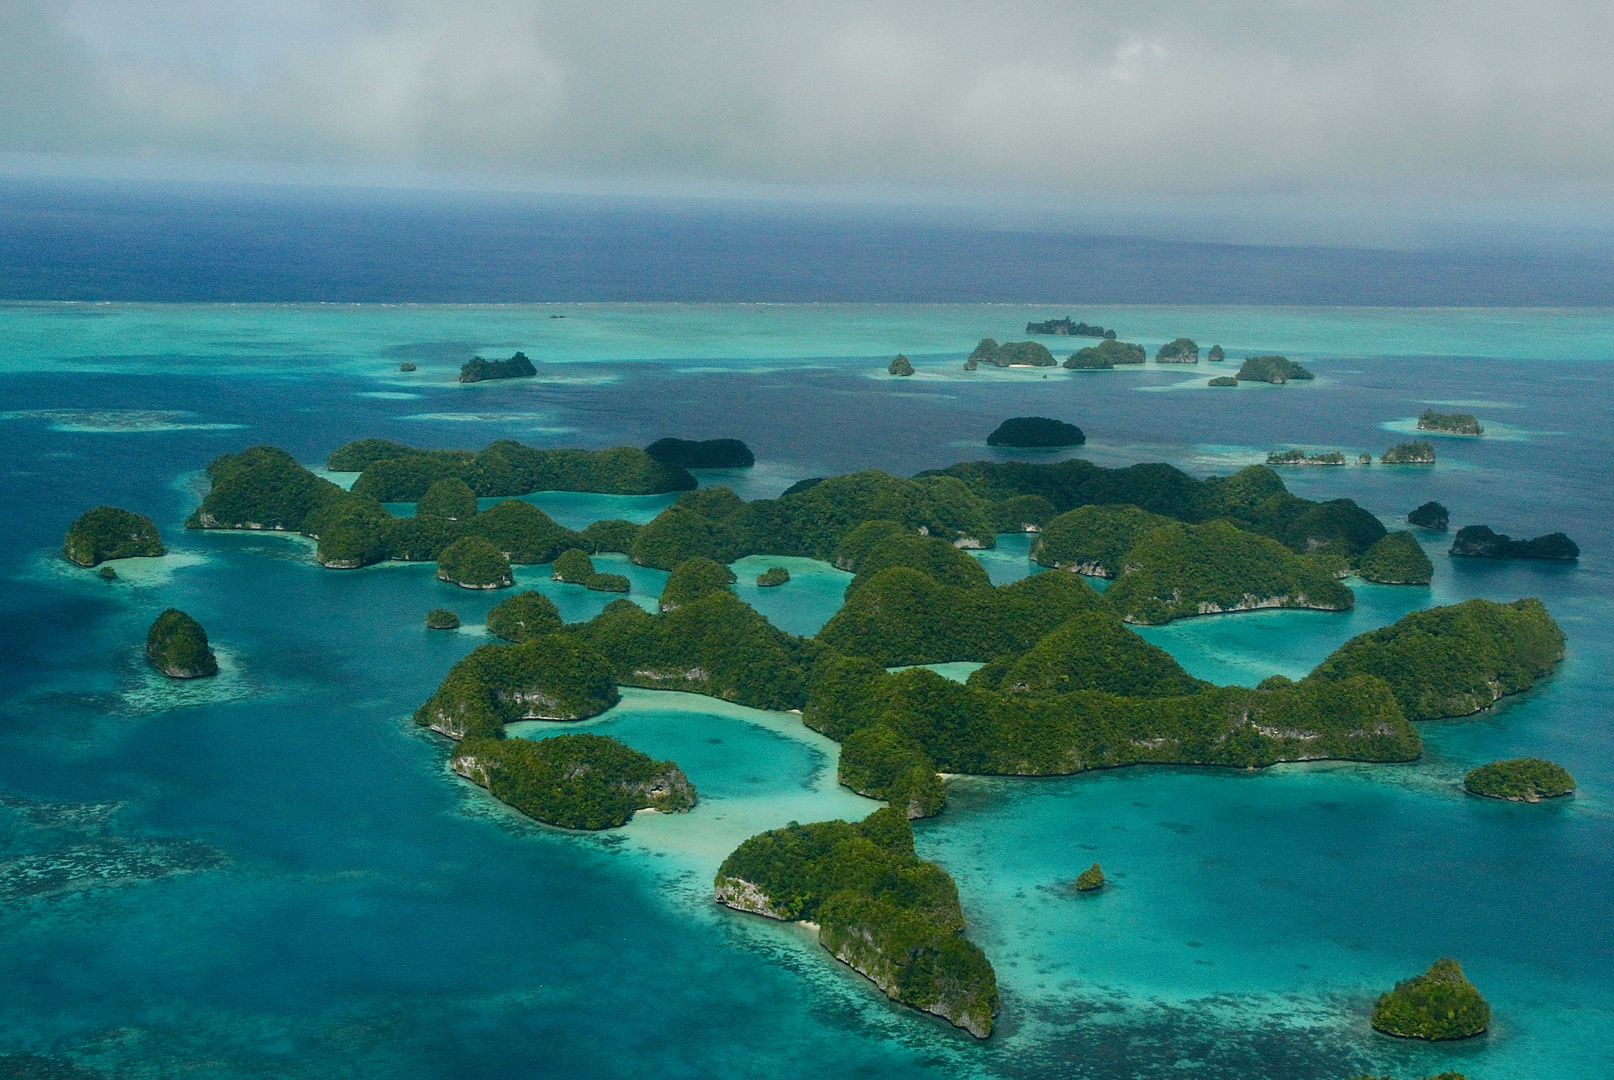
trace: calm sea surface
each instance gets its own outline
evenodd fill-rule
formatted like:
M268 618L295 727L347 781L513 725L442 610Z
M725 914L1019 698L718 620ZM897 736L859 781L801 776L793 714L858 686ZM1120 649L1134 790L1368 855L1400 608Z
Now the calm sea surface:
M1363 1073L1589 1080L1614 1074L1614 693L1610 692L1614 313L1607 310L775 305L360 306L16 304L0 306L0 555L0 1054L33 1054L121 1077L711 1077L1205 1077L1337 1080ZM639 690L598 720L511 733L596 730L680 763L702 793L690 815L646 815L607 835L566 834L520 818L445 771L443 747L408 719L454 661L482 642L493 596L454 589L421 564L327 572L298 537L185 532L215 455L269 442L318 467L338 444L366 435L433 447L479 447L504 436L541 446L643 445L660 436L744 438L759 458L754 469L703 475L750 498L773 496L797 479L873 467L897 474L1006 454L985 448L985 435L1008 415L1055 415L1088 432L1081 455L1104 465L1166 460L1198 476L1229 472L1284 447L1382 453L1427 406L1477 413L1484 439L1438 438L1436 467L1303 469L1284 474L1299 495L1354 498L1392 526L1426 498L1515 537L1566 530L1585 552L1577 566L1454 562L1431 533L1432 588L1360 585L1352 613L1251 613L1144 630L1200 677L1249 685L1276 672L1298 677L1348 637L1435 603L1540 596L1569 634L1569 655L1557 676L1478 718L1422 725L1427 753L1414 765L1311 764L1259 772L1140 767L1057 780L959 779L947 812L917 826L921 851L951 871L1004 993L1001 1027L986 1044L890 1003L798 930L717 908L709 899L715 866L745 836L789 821L862 816L877 805L834 784L836 747L788 715ZM1017 340L1027 319L1069 314L1153 347L1182 333L1230 353L1281 352L1315 370L1316 382L1212 391L1210 363L1098 373L960 370L979 337ZM1492 1002L1497 1023L1483 1038L1437 1048L1372 1035L1366 1021L1377 992L1452 955ZM172 554L120 564L113 584L60 560L61 534L78 512L104 502L153 515ZM1526 754L1562 762L1581 783L1572 801L1518 807L1465 797L1460 777L1478 763ZM194 613L214 638L224 672L203 684L171 684L142 663L144 628L168 605ZM837 609L847 574L793 559L790 585L739 593L785 630L811 634ZM532 495L563 524L654 516L670 499ZM459 363L522 349L540 363L535 380L458 386ZM524 567L516 583L548 592L570 620L590 618L608 599ZM981 556L997 582L1031 573L1024 536ZM603 557L650 607L667 575ZM1115 887L1074 899L1061 886L1098 859ZM438 605L460 613L460 632L426 632L421 618ZM884 374L896 351L914 359L914 378Z

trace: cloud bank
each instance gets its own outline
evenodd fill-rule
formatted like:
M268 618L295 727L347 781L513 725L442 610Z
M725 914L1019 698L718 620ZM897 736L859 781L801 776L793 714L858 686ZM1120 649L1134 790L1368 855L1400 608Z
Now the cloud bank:
M1606 198L1614 188L1614 69L1596 42L1614 39L1614 6L1599 0L1473 0L1090 0L985 4L935 0L800 0L793 4L600 0L590 3L418 0L13 0L0 7L0 150L184 154L336 166L373 165L491 174L655 178L772 184L1002 188L1079 196L1228 193L1389 192L1418 198Z

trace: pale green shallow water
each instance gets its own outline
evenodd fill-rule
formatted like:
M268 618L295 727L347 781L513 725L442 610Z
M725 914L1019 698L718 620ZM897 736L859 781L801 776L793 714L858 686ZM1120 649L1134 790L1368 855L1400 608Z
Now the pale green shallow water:
M984 334L1012 341L1027 318L1066 313L1015 307L573 306L551 323L548 308L27 306L0 307L0 445L6 506L17 507L0 632L0 993L0 1051L55 1055L124 1075L457 1077L754 1075L1329 1078L1459 1068L1476 1080L1545 1076L1593 1080L1614 1074L1614 938L1606 912L1614 877L1610 576L1614 321L1608 312L1184 308L1071 309L1150 345L1188 331L1203 344L1286 352L1316 368L1314 385L1152 394L1214 373L1155 367L1093 375L958 371L959 358ZM792 717L644 690L587 725L683 766L703 796L691 815L645 815L607 837L564 833L526 822L445 771L442 747L407 720L453 662L488 638L485 612L503 597L438 583L427 565L324 572L297 537L186 534L198 470L219 452L272 441L312 465L355 436L471 448L507 436L546 446L644 444L663 435L744 437L760 455L756 468L702 475L754 499L804 477L873 466L904 474L962 459L1053 460L986 450L983 437L1004 415L1059 414L1088 430L1084 455L1106 465L1165 459L1197 475L1236 468L1284 445L1380 451L1424 405L1475 410L1498 438L1441 441L1434 469L1292 470L1288 484L1311 498L1353 497L1390 523L1430 496L1515 536L1566 528L1586 550L1577 567L1458 563L1426 534L1438 576L1426 590L1360 584L1352 613L1255 612L1140 630L1200 677L1249 685L1275 672L1298 677L1348 637L1436 602L1541 595L1571 637L1559 675L1479 718L1422 726L1428 752L1415 766L1305 765L1249 772L1148 767L1050 780L955 778L947 812L918 826L920 849L951 871L1005 993L1001 1028L986 1045L888 1003L795 930L719 909L705 899L712 869L740 838L787 821L864 814L873 804L833 784L835 748ZM1364 1022L1374 994L1446 953L1459 957L1497 1011L1492 1033L1461 1045L1428 1048L1372 1036ZM102 501L155 515L174 554L128 564L110 586L53 557L66 521ZM738 562L736 591L784 630L811 634L835 611L849 576L820 562L760 556ZM208 625L225 671L205 688L154 678L140 661L139 640L154 614L172 603ZM1564 762L1582 785L1572 802L1523 808L1466 798L1457 783L1474 764L1525 753ZM451 383L464 353L520 349L571 368L518 386ZM604 516L646 520L671 499L542 494L530 499L573 529ZM569 621L591 617L613 599L522 566L517 583L549 594ZM997 583L1032 572L1023 533L977 555ZM597 567L631 577L634 601L651 609L667 575L601 555ZM1097 859L1115 887L1077 899L1063 885ZM913 380L884 377L883 360L900 348L917 361ZM458 610L460 632L426 632L426 609ZM41 860L55 860L62 887L30 892ZM790 568L791 583L764 591L753 582L771 564Z

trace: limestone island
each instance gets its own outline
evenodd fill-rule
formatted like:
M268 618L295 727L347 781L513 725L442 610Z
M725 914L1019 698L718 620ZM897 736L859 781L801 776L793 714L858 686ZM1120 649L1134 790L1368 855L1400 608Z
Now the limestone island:
M1019 448L1056 448L1085 444L1085 436L1081 429L1069 423L1045 417L1016 417L1004 421L987 437L987 446Z
M1011 342L1000 345L993 339L985 337L967 359L964 366L965 370L975 371L980 363L987 363L1003 368L1019 366L1046 367L1055 366L1056 360L1046 347L1036 342Z
M755 462L754 454L744 441L730 438L720 438L704 440L687 440L668 437L657 440L645 448L645 452L654 460L670 467L685 469L714 469L751 467Z
M456 541L441 551L437 561L439 579L470 589L492 589L510 586L513 582L510 560L492 542L480 536L470 536Z
M156 525L149 517L111 506L100 506L86 512L75 520L66 533L63 549L65 557L79 566L93 567L104 561L135 557L160 557L167 553Z
M487 617L488 632L509 641L518 643L560 630L562 622L555 604L546 596L531 589L510 597L491 609Z
M1156 351L1155 362L1160 363L1188 363L1197 364L1199 360L1199 349L1197 344L1192 338L1181 337L1163 345Z
M681 563L674 568L662 590L658 605L660 612L672 612L716 593L732 595L731 587L737 580L737 576L726 566L714 560L696 556Z
M1466 979L1457 960L1440 959L1424 974L1397 983L1395 988L1379 997L1372 1014L1371 1023L1376 1030L1399 1037L1444 1040L1467 1038L1483 1033L1491 1022L1490 1008L1475 986Z
M205 630L194 618L177 609L169 608L159 615L148 631L146 655L161 672L170 678L185 679L216 676L218 672L218 664L209 644Z
M532 637L516 645L482 645L452 667L434 695L415 712L414 722L452 738L502 738L504 723L525 720L575 721L597 715L621 700L608 659L596 649L573 634L547 633Z
M1025 329L1027 334L1061 336L1078 336L1111 339L1116 337L1116 331L1081 322L1073 322L1069 316L1059 319L1053 319L1042 322L1028 322Z
M1342 452L1327 452L1308 456L1302 449L1292 449L1285 451L1268 453L1266 464L1275 466L1288 465L1343 466L1348 462Z
M1208 379L1208 385L1214 387L1237 387L1238 381L1235 377L1227 376L1219 376Z
M413 372L417 370L417 365L411 362L404 361L399 364L399 370L402 372Z
M1356 570L1364 579L1382 584L1428 585L1432 579L1434 565L1409 531L1397 531L1389 534L1369 548L1357 561Z
M1417 429L1452 434L1476 436L1483 435L1484 430L1475 416L1468 414L1444 414L1427 408L1420 415L1417 422Z
M1445 531L1449 524L1449 510L1439 502L1431 500L1409 512L1406 519L1408 523L1423 528L1438 531Z
M790 574L786 568L774 566L767 569L756 579L756 585L763 588L782 586L790 581Z
M456 748L449 763L454 772L488 789L497 798L536 820L568 829L599 830L622 826L639 810L652 809L667 813L687 811L696 804L696 789L673 761L658 761L611 738L592 734L571 734L541 739L466 738Z
M854 824L839 820L804 825L794 824L749 838L725 859L714 880L714 898L725 906L775 919L816 924L820 943L838 959L870 979L894 1000L941 1017L983 1039L990 1035L999 1006L995 972L982 951L964 936L965 921L954 882L942 867L916 857L911 826L901 811L887 807Z
M896 376L910 376L914 374L914 369L908 358L902 354L898 354L890 363L887 369L889 374Z
M1141 345L1120 342L1108 338L1098 345L1079 349L1064 361L1063 367L1072 370L1110 370L1119 364L1144 364L1148 355Z
M1397 444L1389 448L1380 458L1382 464L1433 464L1437 460L1433 444L1426 440L1416 440Z
M1225 350L1218 344L1211 347L1207 354L1206 360L1213 362L1220 362L1225 360Z
M428 629L441 630L455 630L461 626L461 621L456 613L448 609L436 608L428 612L425 618L425 624Z
M1566 561L1577 560L1580 552L1577 545L1563 533L1553 533L1526 540L1514 540L1504 534L1498 534L1485 526L1465 526L1457 531L1450 554L1456 557Z
M1510 801L1534 803L1546 798L1562 797L1573 793L1576 788L1575 780L1566 769L1552 762L1534 758L1522 758L1492 762L1471 771L1465 776L1464 787L1471 794Z
M1277 384L1282 384L1291 380L1310 380L1316 378L1308 370L1280 355L1259 355L1247 358L1235 376L1238 381L1259 381Z
M99 577L109 582L119 579L115 569L108 565L102 565L97 572Z
M480 357L475 357L462 366L458 382L465 383L528 377L536 376L537 371L531 360L522 352L517 351L509 360L499 361L490 361Z
M1091 867L1081 873L1075 880L1074 887L1079 892L1092 892L1101 888L1107 883L1099 862L1095 862Z

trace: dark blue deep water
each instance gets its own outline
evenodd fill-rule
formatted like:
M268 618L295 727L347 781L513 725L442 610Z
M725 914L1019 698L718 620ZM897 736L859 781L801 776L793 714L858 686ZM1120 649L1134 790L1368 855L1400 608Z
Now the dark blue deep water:
M1068 309L1154 346L1182 332L1236 350L1285 352L1318 372L1315 383L1209 391L1210 364L1094 374L959 370L976 337L1015 338L1026 320L1067 310L1002 306L589 305L517 307L17 304L0 309L0 567L0 1052L44 1075L263 1077L803 1076L1206 1077L1338 1080L1365 1072L1589 1080L1614 1074L1614 783L1611 600L1614 312L1103 306ZM985 1044L889 1004L791 928L713 908L710 873L737 838L774 825L872 808L833 784L833 748L793 720L682 696L638 694L593 725L684 766L705 797L690 816L641 819L612 836L569 835L518 819L444 771L442 746L408 721L451 664L478 643L490 597L440 584L425 565L326 572L295 537L186 533L203 466L218 454L269 441L312 466L354 436L469 448L506 436L545 446L643 445L663 435L742 437L757 451L755 469L703 478L762 498L803 477L874 467L898 474L996 454L983 438L1006 415L1059 415L1088 431L1082 454L1104 465L1167 460L1197 475L1229 472L1283 446L1382 452L1426 405L1476 412L1490 432L1482 440L1439 439L1436 467L1293 470L1285 479L1301 495L1354 498L1391 524L1428 497L1514 536L1567 530L1585 551L1577 565L1457 563L1427 534L1438 576L1430 589L1360 585L1353 613L1260 613L1190 621L1149 633L1197 674L1234 683L1303 672L1345 638L1419 608L1474 597L1541 596L1569 634L1569 658L1541 687L1475 718L1424 726L1426 757L1410 766L1307 765L1247 773L1145 768L1047 781L959 780L947 813L920 826L920 847L957 877L975 937L996 963L1005 996L1000 1030ZM1490 1034L1452 1047L1417 1046L1372 1035L1365 1022L1374 994L1447 954L1458 957L1497 1011ZM167 559L122 562L114 584L68 566L56 554L68 522L99 502L152 514L171 546ZM1528 808L1466 798L1457 784L1476 763L1527 754L1559 760L1581 783L1573 800ZM225 671L207 685L170 685L141 662L144 628L167 605L187 609L209 628ZM805 569L763 609L792 629L809 629L834 608L835 572ZM517 348L542 361L538 380L463 387L452 376L466 354ZM1078 904L1058 886L1099 858L1116 888ZM574 521L656 509L573 497L550 502ZM595 601L527 567L520 582L555 591L580 619ZM447 635L420 626L429 607L453 606L467 627ZM995 555L994 576L1029 572L1021 544ZM916 358L912 380L883 374L898 349ZM635 590L648 601L662 579L636 572Z

